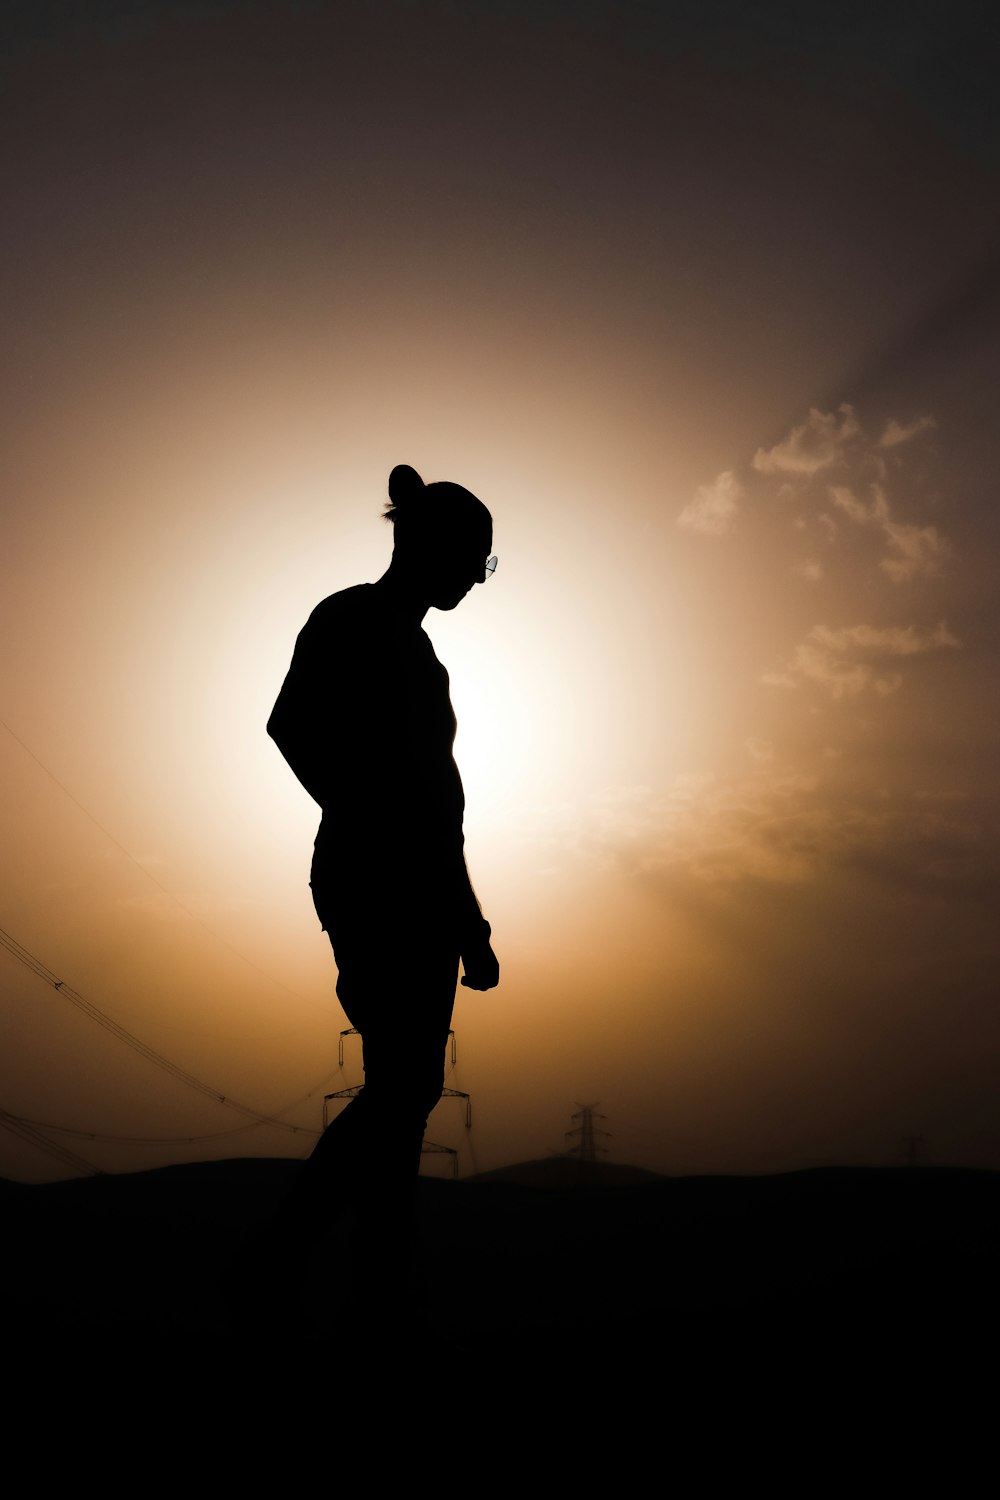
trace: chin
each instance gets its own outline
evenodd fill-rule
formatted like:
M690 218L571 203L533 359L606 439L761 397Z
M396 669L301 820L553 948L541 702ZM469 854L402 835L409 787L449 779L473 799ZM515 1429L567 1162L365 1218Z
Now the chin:
M449 612L457 607L467 596L469 590L465 590L456 594L446 594L434 600L433 607L442 611Z

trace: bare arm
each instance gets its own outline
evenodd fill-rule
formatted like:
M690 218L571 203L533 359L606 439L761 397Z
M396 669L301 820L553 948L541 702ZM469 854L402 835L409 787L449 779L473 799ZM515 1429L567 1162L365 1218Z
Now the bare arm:
M368 706L361 702L361 690L351 658L331 635L323 604L315 610L297 638L292 660L267 724L267 731L302 786L323 809L329 806L339 777L343 781L343 768L340 764L346 745L359 738L359 729L372 714ZM345 723L350 731L345 737Z
M460 950L464 973L461 982L462 986L485 991L499 984L499 964L491 944L491 927L482 914L481 908L472 886L467 867L463 862L464 886L462 895L463 909L461 946Z
M300 783L319 805L323 806L321 742L308 718L295 703L293 674L290 670L267 723L267 731Z

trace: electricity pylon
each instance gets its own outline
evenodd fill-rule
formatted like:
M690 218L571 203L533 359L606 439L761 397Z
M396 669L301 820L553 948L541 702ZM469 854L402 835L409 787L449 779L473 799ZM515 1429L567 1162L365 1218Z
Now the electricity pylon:
M607 1147L597 1145L596 1136L610 1137L610 1133L594 1125L595 1118L602 1120L607 1117L597 1112L596 1103L578 1106L578 1111L571 1116L572 1120L581 1122L578 1126L566 1132L566 1138L579 1137L578 1143L567 1150L567 1155L577 1157L582 1174L589 1176L594 1174L597 1164L598 1153L607 1154Z

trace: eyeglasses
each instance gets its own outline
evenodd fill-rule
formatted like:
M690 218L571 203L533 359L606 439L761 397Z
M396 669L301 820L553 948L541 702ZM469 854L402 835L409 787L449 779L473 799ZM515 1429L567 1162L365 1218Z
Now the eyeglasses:
M498 561L497 555L492 555L486 560L485 567L485 573L487 578L492 577L496 570Z

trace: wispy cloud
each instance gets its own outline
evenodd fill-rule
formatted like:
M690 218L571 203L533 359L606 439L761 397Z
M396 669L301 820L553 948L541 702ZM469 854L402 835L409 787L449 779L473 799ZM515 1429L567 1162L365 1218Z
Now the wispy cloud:
M869 504L858 498L852 489L846 486L830 486L829 494L835 505L845 513L853 521L858 524L864 524L876 519L876 510L874 502Z
M892 418L888 421L879 440L879 448L892 448L910 441L913 437L926 430L933 429L936 425L934 418L928 414L918 418L909 424L901 424Z
M950 554L950 547L935 527L914 525L893 520L885 492L880 484L870 486L871 500L866 502L847 486L830 486L829 495L835 505L857 525L871 525L881 531L890 548L890 554L879 563L882 570L896 583L907 582L917 577L935 575Z
M753 469L762 474L787 474L810 476L842 460L849 443L862 432L852 407L845 403L835 412L824 413L815 408L810 409L806 422L791 430L787 437L770 449L758 449L752 461Z
M686 506L677 519L677 524L688 529L711 535L722 535L729 531L735 521L744 493L743 487L732 471L724 471L710 484L700 486L694 499Z
M920 576L931 576L939 572L942 563L950 554L950 547L934 526L923 527L887 521L884 529L894 554L882 560L880 566L894 582L904 582Z
M788 666L788 674L794 683L796 678L816 683L828 691L834 699L849 698L869 690L883 698L898 690L902 683L901 673L877 669L872 663L854 660L808 639L799 643Z
M810 583L819 583L824 575L822 565L817 558L797 560L793 565L793 572L799 577Z
M748 882L801 885L835 869L850 869L916 893L979 898L996 892L1000 878L995 841L989 835L990 810L958 795L895 794L852 788L814 776L783 773L764 763L748 776L724 780L705 773L678 777L664 793L645 787L605 788L567 818L565 810L553 835L575 852L614 865L625 874L656 880L693 880L714 888Z
M759 764L767 764L772 762L774 758L774 742L751 736L745 742L746 748L752 760Z
M781 669L762 674L761 682L769 686L793 688L803 681L820 685L835 699L851 698L868 691L885 698L898 690L904 680L899 672L888 668L886 663L902 657L912 657L943 649L959 647L960 642L942 621L937 627L922 630L913 625L880 627L863 624L845 627L831 627L818 623L796 647L790 660Z
M816 625L810 633L811 638L833 651L840 652L859 650L882 656L913 656L949 647L958 647L960 642L942 621L932 629L922 630L912 625L904 627L896 626L878 627L862 624L849 627L830 628L824 625Z
M783 440L768 449L759 448L746 471L725 470L712 483L703 485L678 517L678 525L707 535L722 536L730 532L748 497L756 510L796 500L799 504L794 523L801 532L810 527L821 544L832 546L842 538L842 529L824 507L828 501L856 526L868 528L883 540L886 551L878 566L895 585L938 574L951 553L949 545L936 526L901 521L892 510L885 486L888 450L900 448L937 424L932 415L923 415L907 424L888 419L878 440L866 435L854 408L845 402L834 412L811 408L804 422L792 429ZM817 582L823 570L815 557L791 565L794 571L808 582ZM830 483L835 469L844 470L837 483ZM902 459L894 459L897 471Z

